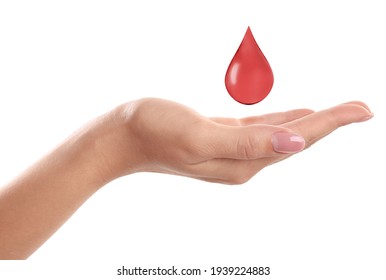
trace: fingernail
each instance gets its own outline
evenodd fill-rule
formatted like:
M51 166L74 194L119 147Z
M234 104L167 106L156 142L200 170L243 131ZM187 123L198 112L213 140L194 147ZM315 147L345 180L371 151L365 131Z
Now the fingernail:
M374 117L374 114L372 113L369 115L367 115L363 117L359 120L359 122L363 122L368 120Z
M305 141L303 137L296 134L285 132L277 132L272 135L272 142L273 148L276 152L283 153L295 153L303 150L305 146Z

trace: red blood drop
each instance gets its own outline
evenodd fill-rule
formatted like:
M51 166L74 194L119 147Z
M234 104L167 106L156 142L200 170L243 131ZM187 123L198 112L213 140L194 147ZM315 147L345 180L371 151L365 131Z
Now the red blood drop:
M232 98L241 103L249 105L257 103L263 100L268 95L272 88L274 79L272 70L267 60L257 44L249 27L248 27L244 37L227 70L225 78L225 83L227 90L232 97Z

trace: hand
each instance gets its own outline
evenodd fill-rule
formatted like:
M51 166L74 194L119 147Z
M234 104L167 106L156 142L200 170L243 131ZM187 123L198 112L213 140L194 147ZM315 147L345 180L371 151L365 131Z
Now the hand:
M151 98L147 98L126 103L112 112L123 124L120 129L124 128L124 135L117 137L106 146L115 146L115 152L107 154L106 162L110 171L110 177L114 178L139 171L151 171L186 176L207 181L231 184L240 184L247 181L263 168L271 164L287 158L292 154L307 148L320 139L339 127L355 122L367 121L372 115L367 106L361 102L350 102L319 112L306 109L302 109L241 119L223 118L205 118L189 108L170 101Z
M319 112L303 109L242 119L214 118L206 118L186 107L170 101L149 98L130 102L121 106L91 122L76 132L60 145L0 190L0 259L16 259L27 258L53 234L85 201L101 187L110 181L130 173L147 171L158 172L187 176L207 181L231 184L241 184L248 180L263 168L306 148L339 127L354 122L364 121L373 117L366 105L360 102L347 103Z

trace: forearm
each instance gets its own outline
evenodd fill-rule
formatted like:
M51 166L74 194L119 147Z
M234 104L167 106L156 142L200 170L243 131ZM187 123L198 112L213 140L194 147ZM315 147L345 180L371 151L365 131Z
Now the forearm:
M102 186L115 177L109 172L110 168L105 155L109 152L106 148L115 136L117 123L107 120L112 117L107 115L90 123L78 131L46 156L40 160L0 191L0 259L21 259L26 258L40 246L93 194Z
M186 176L206 181L230 184L240 184L245 182L262 169L308 147L341 126L370 119L373 115L363 102L352 102L340 105L318 112L307 110L297 110L244 119L207 119L189 108L170 101L150 98L146 98L124 104L107 114L98 118L78 131L57 148L30 168L0 191L0 259L19 259L28 257L56 231L83 203L102 186L114 179L137 171L151 171Z

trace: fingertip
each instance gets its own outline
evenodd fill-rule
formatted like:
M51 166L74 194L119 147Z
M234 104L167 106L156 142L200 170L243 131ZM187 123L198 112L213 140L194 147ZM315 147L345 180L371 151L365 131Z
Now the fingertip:
M364 108L370 113L372 113L371 110L368 105L361 101L349 101L351 102L342 103L345 104L357 105Z
M355 100L354 102L350 102L342 104L327 110L331 112L334 117L335 121L338 125L339 126L343 126L352 123L362 122L371 119L374 115L374 114L361 104L359 104Z
M370 113L369 115L365 116L358 120L358 122L362 122L367 121L373 118L374 117L374 113Z

